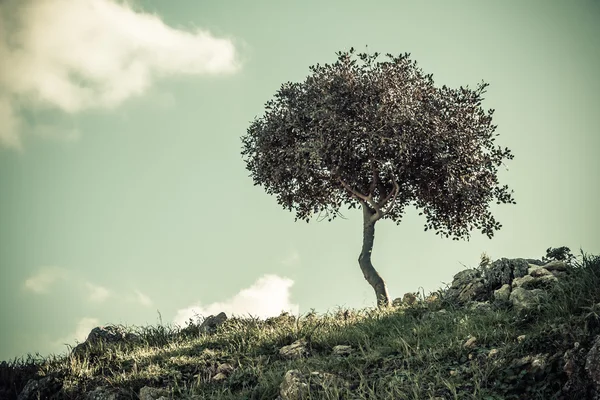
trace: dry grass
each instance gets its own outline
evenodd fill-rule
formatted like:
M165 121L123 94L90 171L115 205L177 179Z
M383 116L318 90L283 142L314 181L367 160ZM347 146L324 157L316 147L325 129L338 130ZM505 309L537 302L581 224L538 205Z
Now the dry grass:
M125 398L137 399L140 388L147 386L172 388L171 398L236 399L276 399L283 377L289 369L335 373L353 384L349 389L333 386L310 396L314 399L462 399L556 399L567 378L563 370L564 361L556 359L548 364L541 375L528 372L522 367L511 367L511 361L524 356L542 353L561 354L578 342L586 346L600 331L600 257L585 258L583 263L575 266L569 278L562 281L551 291L543 308L528 314L517 313L508 305L494 306L489 312L471 311L445 300L443 290L437 291L438 299L431 303L421 301L410 307L395 307L385 310L368 309L360 311L342 310L319 317L314 314L269 323L253 318L230 318L211 335L198 335L198 325L191 321L183 330L162 326L126 330L139 334L143 342L112 348L93 347L88 353L93 362L72 357L33 359L30 354L25 362L13 361L0 367L0 387L8 390L6 395L15 399L30 378L53 374L64 382L64 398L76 399L100 385L122 388ZM280 348L302 338L307 339L310 356L293 360L283 359L279 354ZM226 362L235 368L225 380L217 382L211 379L218 365ZM349 345L356 351L346 356L333 356L332 350L335 345ZM477 338L472 347L466 347L465 342L472 337ZM447 313L433 313L443 308Z

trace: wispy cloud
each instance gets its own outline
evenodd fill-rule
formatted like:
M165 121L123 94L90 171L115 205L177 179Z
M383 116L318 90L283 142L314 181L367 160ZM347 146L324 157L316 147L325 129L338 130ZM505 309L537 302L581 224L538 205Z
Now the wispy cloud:
M300 256L297 250L295 249L294 249L283 259L281 261L282 264L289 267L299 265L300 263Z
M225 312L228 317L236 316L241 317L248 317L248 313L253 317L266 318L280 315L283 310L297 316L299 313L299 305L290 303L290 289L295 283L290 279L268 274L259 279L250 287L242 290L231 298L223 302L216 302L202 307L200 304L178 310L172 324L185 327L190 318L197 322L196 314L201 317L207 317L210 315L216 315L221 312Z
M97 318L87 317L82 317L78 322L74 331L62 338L52 341L51 345L54 347L58 347L62 348L67 344L74 347L76 342L81 343L85 341L93 328L100 326L99 320Z
M155 78L168 75L228 73L236 71L239 67L233 42L226 38L217 38L205 30L186 31L169 27L158 16L133 9L127 2L111 0L6 0L0 4L0 127L0 145L16 148L21 147L19 108L33 106L55 108L69 113L73 113L92 108L113 108L129 98L143 93Z
M138 290L135 290L136 298L137 302L144 306L151 306L153 302L152 301L149 297Z
M105 301L110 295L110 291L104 287L93 284L89 282L85 284L89 292L88 298L92 301L100 303Z
M47 293L50 287L57 281L66 277L67 273L65 269L58 267L51 266L47 267L43 267L35 274L26 279L23 286L26 289L38 294Z

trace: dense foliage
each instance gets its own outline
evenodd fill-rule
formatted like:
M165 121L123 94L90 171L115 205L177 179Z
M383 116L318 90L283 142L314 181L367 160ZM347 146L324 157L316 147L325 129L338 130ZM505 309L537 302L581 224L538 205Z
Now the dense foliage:
M490 237L501 226L488 211L488 203L496 197L497 203L515 203L507 190L507 186L499 187L496 172L503 158L513 159L508 148L493 147L495 126L491 124L494 109L485 113L480 106L487 84L481 83L475 91L465 88L455 89L434 87L432 75L424 75L407 54L396 57L388 54L389 61L375 62L379 54L368 55L351 51L336 53L338 60L333 64L310 66L311 75L302 83L284 83L272 99L267 102L265 115L253 121L242 139L245 160L255 184L264 186L267 193L276 195L279 203L285 208L296 211L296 219L309 221L312 214L325 212L330 220L336 217L342 204L354 208L363 202L377 212L373 219L388 218L400 223L404 207L412 203L423 210L427 219L426 229L435 229L437 234L454 235L456 241L475 227Z

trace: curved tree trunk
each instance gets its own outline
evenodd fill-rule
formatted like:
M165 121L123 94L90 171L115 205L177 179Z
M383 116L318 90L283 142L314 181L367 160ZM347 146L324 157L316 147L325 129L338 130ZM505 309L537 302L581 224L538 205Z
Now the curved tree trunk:
M375 214L375 210L370 207L365 203L362 203L363 213L363 241L362 250L358 260L361 269L366 280L374 289L376 296L378 308L382 309L391 305L385 282L374 268L371 261L371 256L374 240L374 226L376 221L372 221L371 217Z

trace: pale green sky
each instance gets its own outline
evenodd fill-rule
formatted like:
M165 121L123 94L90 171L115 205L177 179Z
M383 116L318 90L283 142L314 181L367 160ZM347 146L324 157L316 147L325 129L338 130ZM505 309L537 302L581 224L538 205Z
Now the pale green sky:
M482 106L495 109L496 144L511 149L515 158L499 169L499 181L514 190L515 205L491 205L491 212L503 226L491 240L474 230L470 241L451 241L424 230L425 218L409 207L400 226L386 220L377 223L373 259L393 299L420 288L427 294L445 286L459 270L477 265L484 251L492 258L541 258L549 247L569 246L574 253L600 254L599 170L600 50L600 4L596 1L385 1L219 2L138 0L132 12L110 0L28 0L28 9L21 0L7 0L0 8L0 361L30 354L59 354L85 339L92 327L113 323L131 326L158 325L158 309L164 324L183 324L195 311L204 316L221 312L269 317L284 309L296 313L335 311L336 307L361 308L375 306L375 294L362 275L357 262L362 239L362 214L356 210L343 212L346 220L299 222L251 180L240 155L242 134L283 82L304 80L313 64L335 62L335 52L351 48L397 54L409 52L426 74L431 73L437 85L474 87L483 80L490 83Z

